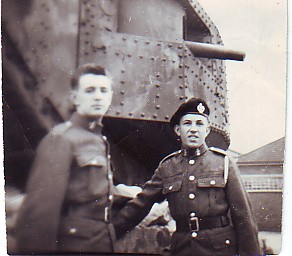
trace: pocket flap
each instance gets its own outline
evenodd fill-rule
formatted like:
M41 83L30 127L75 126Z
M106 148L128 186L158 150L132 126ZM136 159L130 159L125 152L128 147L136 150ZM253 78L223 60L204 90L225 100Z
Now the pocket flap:
M226 231L220 232L217 233L219 234L213 235L211 237L212 244L215 249L220 249L228 247L236 247L237 245L237 239L235 231L231 226L229 226Z
M217 188L221 188L225 187L225 183L223 177L211 177L207 178L199 178L198 181L198 187L207 187L209 188L213 187Z
M176 180L174 181L165 183L163 189L162 193L165 194L171 193L172 192L176 192L180 190L182 185L182 181L180 180Z

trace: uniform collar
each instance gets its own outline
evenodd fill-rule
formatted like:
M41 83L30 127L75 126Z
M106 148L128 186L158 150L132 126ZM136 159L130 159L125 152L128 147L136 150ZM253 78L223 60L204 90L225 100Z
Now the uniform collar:
M187 149L182 149L182 156L185 157L190 158L194 158L199 156L203 154L208 150L208 146L204 143L204 144L197 148Z
M95 132L101 133L103 126L100 120L98 120L91 118L83 116L76 112L74 112L71 117L69 121L73 123L72 124L76 125L92 132L94 131Z

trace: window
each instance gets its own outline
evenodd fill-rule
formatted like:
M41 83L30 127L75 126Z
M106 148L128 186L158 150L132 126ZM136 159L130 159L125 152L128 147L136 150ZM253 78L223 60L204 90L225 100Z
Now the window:
M274 174L276 175L270 174L272 175L243 175L241 176L246 189L249 192L282 192L283 184L283 175L279 174L280 175Z

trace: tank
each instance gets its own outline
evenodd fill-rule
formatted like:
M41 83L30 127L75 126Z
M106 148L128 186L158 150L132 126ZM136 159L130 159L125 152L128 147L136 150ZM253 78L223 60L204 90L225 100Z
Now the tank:
M106 0L4 0L2 9L3 55L4 136L5 144L5 173L7 181L23 187L33 158L35 148L46 132L53 126L69 117L71 107L69 99L71 74L78 65L89 62L104 65L114 79L114 93L112 105L104 120L104 131L110 141L116 181L130 185L142 183L150 177L162 157L180 148L168 123L171 116L180 104L192 97L200 97L206 100L211 109L211 132L208 138L209 145L227 149L230 143L229 132L226 78L224 59L244 60L244 53L225 49L217 28L197 1L155 0Z

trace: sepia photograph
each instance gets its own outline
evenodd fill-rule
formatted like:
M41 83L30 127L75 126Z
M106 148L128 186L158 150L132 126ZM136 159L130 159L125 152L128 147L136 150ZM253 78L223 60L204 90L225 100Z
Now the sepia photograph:
M1 0L2 68L3 168L5 199L6 254L11 255L150 255L174 256L241 255L280 255L283 247L283 203L287 141L286 129L287 75L288 2L282 0L73 0Z

